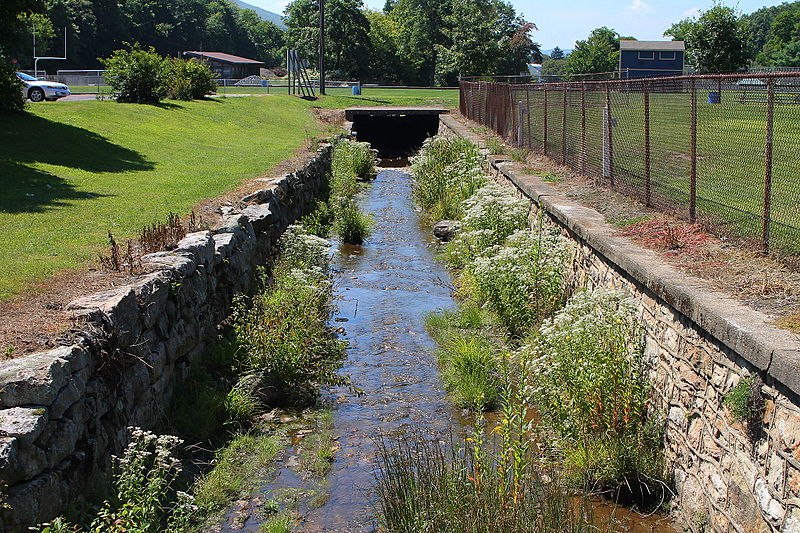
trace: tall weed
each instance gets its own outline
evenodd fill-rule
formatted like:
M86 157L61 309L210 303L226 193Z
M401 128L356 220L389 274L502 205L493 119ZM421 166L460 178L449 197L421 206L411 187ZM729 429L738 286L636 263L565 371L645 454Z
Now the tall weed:
M502 326L515 338L522 337L562 305L565 292L565 265L567 254L567 241L559 235L543 230L521 230L508 237L504 246L488 248L485 256L475 258L473 263L468 266L477 297L483 301L495 312Z
M461 202L474 194L487 180L482 171L481 158L478 148L466 139L439 135L430 138L425 141L418 155L412 159L412 170L415 178L413 194L418 205L434 219L460 219L463 213Z
M589 487L618 490L623 487L635 497L663 495L666 485L657 481L663 478L663 461L660 450L660 422L648 409L648 399L651 391L647 379L647 368L643 353L643 330L637 318L634 306L622 293L608 289L596 289L576 294L553 318L545 321L531 344L522 351L532 370L528 394L545 422L557 436L558 446L565 455L565 466L574 468L570 473Z
M344 243L360 245L367 239L371 232L371 228L373 221L369 215L362 213L355 201L351 199L341 199L336 208L336 214L334 226L336 232Z

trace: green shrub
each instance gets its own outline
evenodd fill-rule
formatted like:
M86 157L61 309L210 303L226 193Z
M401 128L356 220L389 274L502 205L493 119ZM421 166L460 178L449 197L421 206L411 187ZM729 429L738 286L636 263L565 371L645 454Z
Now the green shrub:
M283 273L293 270L314 270L320 274L329 268L329 242L322 238L309 234L303 226L294 223L288 227L278 241L280 257L276 270Z
M515 197L511 188L490 181L462 203L463 212L462 229L446 247L446 260L454 267L463 267L475 258L485 254L494 246L502 244L511 234L526 227L530 208L528 201Z
M761 389L763 382L759 376L749 376L740 380L736 386L729 390L724 399L724 404L730 410L731 414L735 420L746 425L748 430L749 436L754 440L762 423L762 419L764 414L765 404Z
M528 394L542 416L542 420L556 433L558 446L566 457L565 464L578 469L567 472L591 486L617 489L625 485L631 489L647 487L638 492L640 496L652 489L653 494L664 494L659 483L653 488L648 480L660 479L664 475L660 449L660 423L653 413L647 412L650 392L643 353L643 332L636 315L635 307L622 293L607 289L596 289L574 295L562 310L543 323L535 340L523 352L532 373Z
M341 199L336 209L334 227L336 232L344 243L361 245L371 233L372 220L370 216L361 212L354 199Z
M166 86L166 94L170 99L184 100L203 99L208 95L216 92L217 86L215 75L208 65L194 59L186 60L178 58L166 58L163 64L164 72L163 76Z
M467 267L471 273L473 286L477 297L486 303L497 316L502 326L514 337L521 337L558 309L563 303L565 292L565 266L567 254L567 241L559 235L543 230L537 232L521 230L508 237L505 246L489 248L487 255L475 258L474 262Z
M220 432L228 418L228 414L226 406L226 393L218 383L202 367L196 367L186 380L177 384L169 410L169 419L177 433L185 438L195 442L209 442Z
M443 371L442 376L446 388L454 397L457 404L475 411L487 410L497 405L501 397L503 382L500 372L499 356L495 347L488 341L475 335L463 334L451 337L441 347L438 353L438 358Z
M21 112L25 110L26 100L22 93L22 89L23 85L15 73L15 68L0 49L0 114L12 112Z
M419 206L435 219L459 219L462 215L461 202L473 195L487 180L482 171L480 154L478 148L467 140L460 137L436 136L426 140L417 156L411 159L414 178L413 195Z
M164 67L164 61L161 56L156 53L153 47L144 50L137 44L132 46L127 50L117 50L108 58L100 60L105 66L104 79L118 95L118 101L122 102L143 103L157 103L165 96L165 84L167 71Z

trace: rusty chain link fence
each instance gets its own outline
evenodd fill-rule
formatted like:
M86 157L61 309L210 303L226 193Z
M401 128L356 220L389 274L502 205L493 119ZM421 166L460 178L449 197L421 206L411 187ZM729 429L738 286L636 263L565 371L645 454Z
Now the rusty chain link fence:
M800 73L775 73L771 74L698 75L651 79L588 81L556 83L522 83L465 79L460 84L460 111L466 117L494 130L512 145L537 151L583 174L601 179L604 183L651 206L678 214L690 221L702 223L721 235L751 242L764 249L776 249L793 254L800 254Z

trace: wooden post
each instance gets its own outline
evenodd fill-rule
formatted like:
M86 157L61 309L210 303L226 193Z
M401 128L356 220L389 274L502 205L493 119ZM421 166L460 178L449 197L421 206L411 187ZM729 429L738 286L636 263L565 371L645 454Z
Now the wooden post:
M533 148L532 144L531 125L531 117L530 94L530 87L526 87L525 91L526 93L526 103L527 115L526 120L527 126L525 134L527 138L527 145L529 149Z

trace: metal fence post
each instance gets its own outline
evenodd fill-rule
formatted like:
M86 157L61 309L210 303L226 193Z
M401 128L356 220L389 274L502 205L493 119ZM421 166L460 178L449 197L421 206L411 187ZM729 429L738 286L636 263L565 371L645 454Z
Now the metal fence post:
M566 164L567 158L567 107L568 99L567 86L568 85L564 84L563 92L562 105L562 164Z
M586 84L582 82L581 87L581 141L580 139L581 147L581 172L584 173L586 172L587 153L586 152L586 89Z
M548 95L547 86L544 89L544 102L543 129L543 152L546 157L548 153Z
M645 199L645 204L650 207L651 201L651 169L650 136L650 82L645 82L644 92L644 177Z
M773 155L773 133L774 111L774 81L771 77L767 82L768 95L767 102L766 130L765 141L765 171L762 228L762 246L765 252L769 250L770 238L771 207L772 185Z
M691 84L691 113L690 136L690 146L691 156L689 214L690 222L696 222L696 208L697 186L697 106L696 81L692 77Z
M612 134L613 121L610 91L610 85L606 83L606 104L604 116L604 158L603 173L605 178L609 179L612 185L614 184L613 167L613 132Z
M526 95L527 125L526 133L527 139L527 145L529 149L532 149L531 123L531 117L530 94L530 89L526 85L525 91Z

